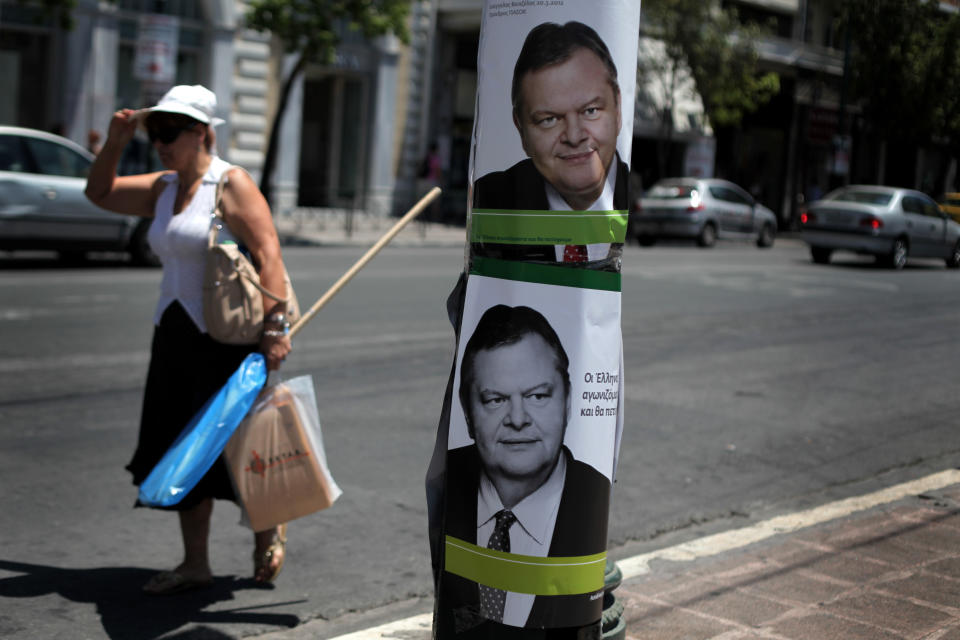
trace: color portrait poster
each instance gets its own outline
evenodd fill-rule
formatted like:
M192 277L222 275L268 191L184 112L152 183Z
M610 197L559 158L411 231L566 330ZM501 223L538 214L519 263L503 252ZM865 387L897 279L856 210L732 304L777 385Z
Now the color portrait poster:
M486 0L478 56L478 94L472 151L465 269L447 304L458 340L427 480L431 548L436 588L434 638L511 638L522 629L599 628L602 611L610 494L623 426L623 364L620 319L621 261L627 218L640 5L637 0Z

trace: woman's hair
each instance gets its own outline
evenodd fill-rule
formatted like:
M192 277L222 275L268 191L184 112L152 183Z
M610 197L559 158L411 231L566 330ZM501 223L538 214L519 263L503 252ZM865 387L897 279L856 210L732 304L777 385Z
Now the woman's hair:
M208 153L215 154L216 142L216 138L215 127L211 124L205 124L206 134L204 145Z

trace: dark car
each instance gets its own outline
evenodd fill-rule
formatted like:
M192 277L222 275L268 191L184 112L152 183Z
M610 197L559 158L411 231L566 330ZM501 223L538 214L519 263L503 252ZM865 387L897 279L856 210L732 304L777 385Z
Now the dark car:
M151 220L109 212L92 204L84 195L87 175L94 156L84 148L68 139L41 131L18 127L0 126L0 250L55 250L63 256L82 257L88 251L128 251L134 263L152 266L159 264L145 239Z
M832 191L821 199L811 203L801 213L801 237L810 247L812 261L822 264L828 263L833 252L840 250L875 256L877 262L895 269L903 269L909 256L943 259L949 268L960 268L960 226L949 217L932 198L921 192L909 189L867 185L851 185Z
M776 215L735 184L721 179L683 178L668 178L654 183L635 204L630 214L630 229L641 245L650 246L659 238L694 238L701 247L712 247L718 238L734 238L754 240L758 247L765 248L773 245L777 227Z

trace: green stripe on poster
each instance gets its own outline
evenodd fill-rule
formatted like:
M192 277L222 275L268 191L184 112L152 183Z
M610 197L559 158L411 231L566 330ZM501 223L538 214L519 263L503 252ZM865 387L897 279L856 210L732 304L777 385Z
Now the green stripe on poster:
M548 596L584 594L599 591L604 588L604 577L607 552L586 556L564 557L538 557L500 552L475 545L451 536L445 536L445 570L470 580L496 588L514 592Z
M565 266L555 266L517 261L508 261L491 258L475 257L472 260L470 273L485 276L508 280L617 292L621 292L621 274L612 272Z
M471 214L471 242L509 244L587 244L625 241L627 222L627 212L618 210L608 211L533 211L474 209Z

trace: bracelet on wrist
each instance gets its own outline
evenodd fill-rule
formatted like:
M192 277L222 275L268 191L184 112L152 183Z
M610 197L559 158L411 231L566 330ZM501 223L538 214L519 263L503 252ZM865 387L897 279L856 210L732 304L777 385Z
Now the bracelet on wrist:
M274 324L278 324L282 325L288 322L285 314L281 312L274 312L265 318L265 322Z
M273 338L282 337L286 336L288 334L288 330L264 330L262 335L265 337L269 337Z

